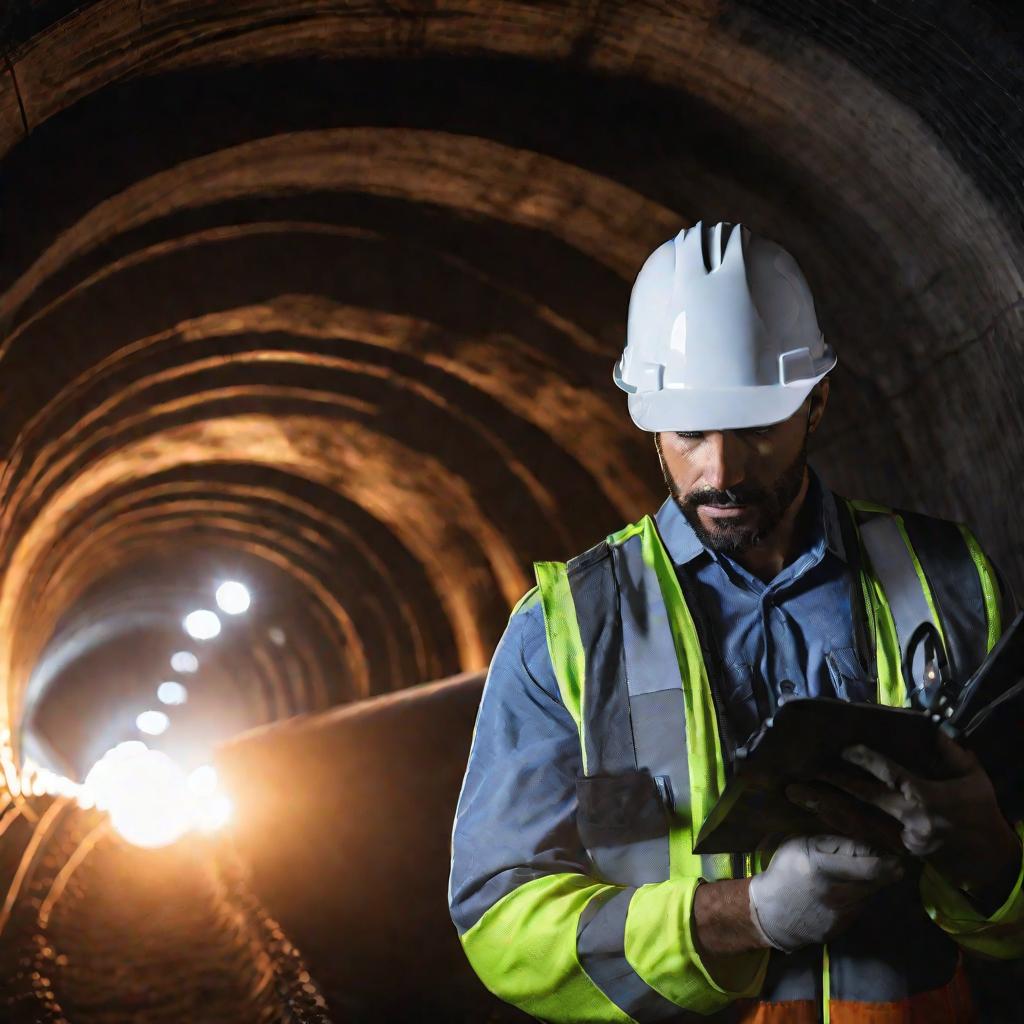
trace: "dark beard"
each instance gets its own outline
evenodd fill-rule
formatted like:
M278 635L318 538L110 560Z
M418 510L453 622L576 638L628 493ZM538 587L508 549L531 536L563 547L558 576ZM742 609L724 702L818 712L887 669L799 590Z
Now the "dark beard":
M743 553L758 544L775 529L799 492L803 482L807 457L807 435L793 463L783 471L770 488L765 489L743 485L724 491L704 489L682 496L668 472L661 451L660 440L656 434L656 443L663 475L671 496L693 529L697 537L705 547L730 556ZM741 526L724 523L711 531L705 528L696 510L703 504L732 505L752 505L758 509L759 513L755 526Z

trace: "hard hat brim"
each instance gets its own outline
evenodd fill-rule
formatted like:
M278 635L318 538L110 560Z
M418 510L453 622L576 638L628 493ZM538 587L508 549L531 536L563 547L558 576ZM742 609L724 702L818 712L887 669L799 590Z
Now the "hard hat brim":
M718 389L666 387L660 391L628 394L628 406L631 418L637 427L648 432L673 431L705 431L743 429L767 426L786 420L798 410L812 389L827 374L828 369L817 376L786 384Z

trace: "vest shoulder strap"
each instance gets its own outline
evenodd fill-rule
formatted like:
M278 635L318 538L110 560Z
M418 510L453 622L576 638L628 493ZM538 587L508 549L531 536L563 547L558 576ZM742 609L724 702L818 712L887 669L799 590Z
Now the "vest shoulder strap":
M890 681L892 703L903 703L907 687L924 685L924 650L916 641L923 623L933 624L941 641L955 682L962 684L978 666L999 635L998 590L993 571L968 530L962 525L922 514L894 509L873 503L850 502L857 524L867 578L865 588L869 600L873 600L880 663L884 658L886 646L891 646L889 667L896 679ZM911 672L911 679L905 679L904 665Z

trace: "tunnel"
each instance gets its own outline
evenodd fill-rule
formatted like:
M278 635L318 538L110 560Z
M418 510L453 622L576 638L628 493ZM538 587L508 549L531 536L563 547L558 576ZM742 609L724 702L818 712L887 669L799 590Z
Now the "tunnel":
M0 831L0 1018L14 1022L527 1021L489 994L465 963L445 903L452 821L486 669L514 605L533 584L533 561L569 558L662 504L666 491L650 437L633 427L611 373L624 341L630 287L646 255L685 226L741 221L787 247L808 277L824 333L839 355L827 416L810 456L835 491L969 523L1006 580L1024 593L1024 370L1021 12L992 0L674 0L380 0L91 0L11 0L0 11L0 391L0 668L3 741ZM151 849L128 842L107 810L75 795L109 751L138 752L140 735L191 780L217 777L231 821ZM1016 1020L1020 970L979 962L972 979L993 1020ZM197 610L214 616L216 636L181 626ZM225 580L247 595L241 612L221 600Z

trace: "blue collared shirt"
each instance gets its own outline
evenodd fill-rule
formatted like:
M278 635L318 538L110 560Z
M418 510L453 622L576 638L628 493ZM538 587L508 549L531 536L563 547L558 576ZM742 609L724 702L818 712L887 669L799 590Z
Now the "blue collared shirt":
M579 731L562 702L547 647L542 607L534 596L513 615L493 657L482 698L453 833L453 857L448 902L460 932L470 928L494 901L513 886L545 873L586 870L587 858L576 830L576 778L580 770ZM855 651L852 586L860 584L846 558L835 500L812 473L804 550L768 584L758 580L731 559L705 549L673 501L665 501L655 520L677 571L699 590L697 603L711 635L706 639L722 669L715 672L716 702L724 716L726 749L744 742L789 690L795 694L836 695L853 700L873 699L875 684L866 682ZM541 800L523 794L544 794Z
M729 557L705 547L673 499L667 499L656 515L658 529L673 561L694 582L698 601L709 625L711 646L720 653L722 699L736 742L742 743L777 706L790 696L826 696L858 701L874 699L874 686L857 653L854 619L859 579L847 560L835 496L822 485L816 473L810 469L804 522L810 526L796 555L771 582L764 582Z

